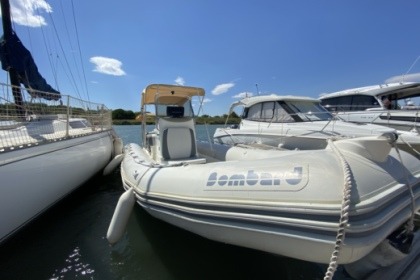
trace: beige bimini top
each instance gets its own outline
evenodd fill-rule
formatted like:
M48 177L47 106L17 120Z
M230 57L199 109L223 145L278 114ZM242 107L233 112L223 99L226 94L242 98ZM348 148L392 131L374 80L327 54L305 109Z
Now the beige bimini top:
M157 95L159 98L159 104L185 104L186 98L190 98L194 96L204 96L206 91L202 88L177 85L157 84L152 84L143 89L142 100L142 105L155 104Z

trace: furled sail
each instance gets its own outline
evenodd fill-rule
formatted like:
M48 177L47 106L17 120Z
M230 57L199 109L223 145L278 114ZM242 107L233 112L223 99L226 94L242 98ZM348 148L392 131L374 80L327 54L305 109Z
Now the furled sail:
M16 34L13 32L6 39L4 35L0 39L0 58L3 70L7 71L11 68L15 69L18 73L20 82L25 86L31 96L34 97L43 98L49 100L59 100L61 96L59 92L51 87L41 75L39 72L30 52L24 46Z

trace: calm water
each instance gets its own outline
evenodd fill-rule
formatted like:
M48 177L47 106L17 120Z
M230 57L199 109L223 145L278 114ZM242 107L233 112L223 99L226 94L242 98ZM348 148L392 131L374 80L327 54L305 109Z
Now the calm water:
M278 256L243 248L217 243L200 237L152 218L138 206L135 207L128 224L126 233L122 240L112 247L106 241L106 233L116 204L123 191L119 170L106 177L101 176L94 178L73 194L60 203L0 247L0 279L182 279L323 279L326 266ZM115 129L125 143L140 141L140 126L116 126ZM197 129L199 138L206 139L207 133L203 125ZM209 135L213 134L215 126L209 126ZM335 274L337 279L341 278L340 271Z

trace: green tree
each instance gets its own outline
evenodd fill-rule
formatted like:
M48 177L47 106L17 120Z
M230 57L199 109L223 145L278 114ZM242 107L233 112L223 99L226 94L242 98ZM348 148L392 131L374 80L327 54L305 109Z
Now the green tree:
M130 110L126 111L125 112L126 119L135 119L136 116L134 112Z
M112 118L115 120L120 120L135 119L135 114L134 112L130 110L128 111L121 109L117 109L112 111Z
M230 114L230 118L239 118L239 116L235 113L237 112L233 112Z
M115 109L117 110L113 110L112 113L112 117L114 120L117 119L124 119L124 112L126 112L122 109Z

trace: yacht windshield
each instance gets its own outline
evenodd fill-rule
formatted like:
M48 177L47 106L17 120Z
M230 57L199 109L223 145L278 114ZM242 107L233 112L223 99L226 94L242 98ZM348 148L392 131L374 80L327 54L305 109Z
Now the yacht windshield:
M293 122L295 121L291 115L276 101L270 101L266 102L263 102L255 104L250 107L245 109L242 115L242 118L248 120L262 122L276 122L280 123L287 122Z
M304 121L324 121L331 120L333 117L331 113L329 112L323 107L318 103L314 102L302 101L287 101L286 104L288 107L294 111L294 114L301 118Z

